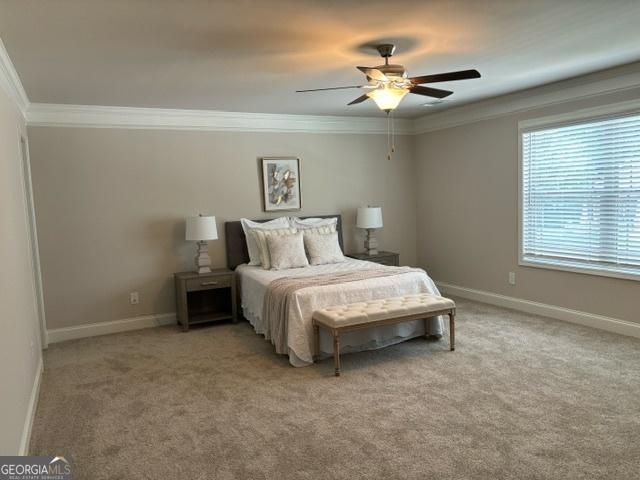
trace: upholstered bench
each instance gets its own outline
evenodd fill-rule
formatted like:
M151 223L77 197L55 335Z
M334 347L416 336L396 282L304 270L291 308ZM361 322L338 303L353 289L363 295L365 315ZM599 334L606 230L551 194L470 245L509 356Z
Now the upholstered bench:
M319 355L319 339L320 327L325 328L333 337L335 376L340 376L340 347L339 338L340 334L357 330L423 319L425 323L425 333L427 329L427 319L437 316L444 315L449 315L450 350L455 350L455 304L452 300L442 297L425 293L421 294L410 295L328 307L320 310L314 311L312 319L314 332L314 342L315 356Z

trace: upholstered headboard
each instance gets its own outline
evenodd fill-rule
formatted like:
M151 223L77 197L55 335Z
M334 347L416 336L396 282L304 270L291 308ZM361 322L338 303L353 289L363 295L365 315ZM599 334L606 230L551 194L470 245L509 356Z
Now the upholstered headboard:
M225 223L225 234L227 265L229 269L235 269L239 264L248 263L249 259L246 243L245 235L240 221L230 221ZM337 217L337 230L340 247L344 252L343 241L343 237L341 215L313 215L299 218L324 218ZM258 222L265 222L273 219L262 219L254 221Z

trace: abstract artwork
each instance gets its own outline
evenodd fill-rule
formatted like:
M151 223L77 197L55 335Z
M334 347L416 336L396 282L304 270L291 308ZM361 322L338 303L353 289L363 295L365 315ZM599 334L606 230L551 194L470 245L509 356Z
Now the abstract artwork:
M264 211L297 210L301 209L300 172L299 159L294 157L266 157L261 159L262 163L263 191Z

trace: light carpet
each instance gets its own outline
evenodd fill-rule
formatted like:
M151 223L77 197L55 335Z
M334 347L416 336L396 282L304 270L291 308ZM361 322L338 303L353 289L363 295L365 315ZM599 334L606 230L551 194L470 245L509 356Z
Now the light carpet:
M343 377L334 378L331 358L311 367L294 368L245 322L197 328L183 334L177 327L163 327L53 344L46 352L44 377L30 446L31 454L72 456L76 466L76 479L339 479L638 479L640 468L640 340L464 300L458 300L456 352L449 352L447 337L440 341L413 340L384 349L342 356Z

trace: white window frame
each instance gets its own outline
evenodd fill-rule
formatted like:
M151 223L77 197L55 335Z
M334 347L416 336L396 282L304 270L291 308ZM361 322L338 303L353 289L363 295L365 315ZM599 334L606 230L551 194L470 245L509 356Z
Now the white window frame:
M524 120L518 122L518 217L517 221L518 227L518 265L522 266L600 276L640 281L640 274L617 272L586 267L569 266L542 261L536 262L524 259L523 242L523 222L524 218L523 207L523 133L535 130L578 124L596 120L602 120L624 116L640 114L640 100L635 100L591 108L583 109L567 113Z

